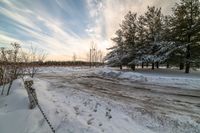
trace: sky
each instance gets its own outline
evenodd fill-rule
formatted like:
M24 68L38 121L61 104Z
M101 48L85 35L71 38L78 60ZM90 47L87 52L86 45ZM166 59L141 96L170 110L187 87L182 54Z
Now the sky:
M55 60L59 61L64 60L71 60L74 54L76 54L78 60L86 60L88 53L92 43L96 44L97 49L101 50L105 53L107 52L107 48L111 47L114 43L110 39L115 36L115 32L119 27L119 25L122 21L125 14L130 10L139 14L143 14L145 12L148 5L151 6L161 7L164 14L170 14L172 8L178 0L0 0L0 47L8 47L10 43L17 42L21 44L23 48L28 50L32 47L36 48L40 51L44 51L48 53L47 60Z

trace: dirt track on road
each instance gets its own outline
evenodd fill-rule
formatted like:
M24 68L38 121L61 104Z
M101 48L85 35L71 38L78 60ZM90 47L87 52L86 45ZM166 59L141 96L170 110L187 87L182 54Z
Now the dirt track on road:
M152 122L159 123L162 127L148 127L158 131L163 128L168 127L172 128L170 131L176 132L177 127L183 130L191 128L195 132L200 132L200 126L196 126L186 122L180 122L175 120L177 119L171 116L179 116L186 117L191 119L200 125L200 91L196 90L188 90L175 87L157 85L138 82L133 82L126 80L121 80L108 78L97 75L90 75L84 76L77 74L69 74L65 75L55 74L41 74L37 77L48 81L57 88L70 87L74 89L102 97L108 98L115 101L119 102L128 107L127 112L132 118L140 121L143 125L145 117L151 117ZM141 118L134 114L140 113ZM139 107L135 107L134 105L139 105Z

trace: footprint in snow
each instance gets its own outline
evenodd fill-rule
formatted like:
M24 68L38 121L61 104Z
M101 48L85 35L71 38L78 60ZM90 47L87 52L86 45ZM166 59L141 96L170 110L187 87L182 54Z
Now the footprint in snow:
M106 108L106 116L109 120L110 119L112 118L111 113L111 109L110 108Z
M92 125L92 120L93 122L94 118L92 118L88 120L87 123L88 125Z

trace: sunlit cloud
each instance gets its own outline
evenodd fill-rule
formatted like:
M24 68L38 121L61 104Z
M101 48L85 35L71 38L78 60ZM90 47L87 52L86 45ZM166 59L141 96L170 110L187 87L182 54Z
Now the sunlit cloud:
M119 25L123 19L123 16L130 10L139 14L143 14L145 12L147 5L154 5L158 7L161 6L164 13L169 14L172 6L175 4L175 1L157 0L86 0L57 0L53 1L39 0L30 1L24 0L0 0L0 18L1 16L0 25L0 45L3 46L7 45L11 42L20 42L24 48L28 48L32 45L47 52L49 60L65 60L70 59L74 53L81 59L85 59L91 45L91 42L95 42L98 48L105 52L107 47L108 48L113 45L111 39L114 35L115 31L119 28Z

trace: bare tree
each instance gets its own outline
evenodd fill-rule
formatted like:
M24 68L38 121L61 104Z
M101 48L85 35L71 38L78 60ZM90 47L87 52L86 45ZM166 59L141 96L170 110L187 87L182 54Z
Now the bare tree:
M87 58L90 63L90 66L94 65L95 62L103 62L103 52L97 48L97 45L93 42L91 42L91 47L90 48L89 55L87 52Z
M31 66L27 69L29 76L33 78L35 75L39 70L38 65L37 67L37 63L42 62L44 61L47 55L47 53L43 51L39 51L38 49L33 47L32 45L31 48L28 54L30 56L29 61L31 64Z
M30 51L26 52L22 49L19 43L12 43L10 49L2 48L0 50L0 85L3 85L1 95L3 95L5 84L8 83L7 95L9 95L10 91L12 85L14 80L18 78L22 78L24 82L24 76L28 74L29 76L33 78L34 76L38 71L38 67L37 65L41 62L43 62L46 57L47 54L43 51L40 51L35 48L31 47Z
M93 64L94 65L95 60L96 56L96 52L97 48L96 49L96 45L92 40L90 49L89 53L90 57L90 68Z
M98 60L97 61L101 63L103 62L103 52L100 50L98 50L97 54Z
M6 78L5 74L6 76L6 72L7 66L6 68L7 62L7 60L6 51L4 47L2 47L1 50L0 54L1 56L0 60L1 62L0 71L1 69L0 76L1 84L0 85L4 86L2 88L1 94L2 96L5 88Z
M74 52L73 57L73 62L75 62L77 58L76 54Z
M9 95L11 87L13 83L13 80L17 78L18 77L20 72L19 69L18 63L17 63L20 59L18 57L19 53L19 49L21 48L20 44L15 42L16 43L11 43L12 48L13 49L9 51L9 61L13 64L9 67L11 67L10 74L10 81L9 86L7 91L7 95Z

